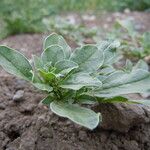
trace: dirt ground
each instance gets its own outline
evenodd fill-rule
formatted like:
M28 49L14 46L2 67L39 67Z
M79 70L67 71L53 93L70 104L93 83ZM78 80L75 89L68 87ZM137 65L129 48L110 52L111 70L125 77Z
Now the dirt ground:
M0 68L0 150L150 150L150 124L140 124L136 125L126 133L122 133L111 130L105 130L99 127L92 131L88 130L73 123L67 119L62 118L57 116L50 111L48 107L41 105L40 101L45 95L40 92L26 82L20 79L14 77L8 74ZM39 55L42 50L42 41L45 35L37 34L31 35L27 34L25 35L20 35L12 36L0 41L0 44L6 45L16 49L20 51L25 54L29 58L31 58L31 54L35 54ZM142 31L146 31L150 29L149 23L150 15L142 13L142 14L134 12L136 13L131 16L136 19L139 24L144 24L142 28L139 29ZM14 97L18 91L21 91L22 93L19 100L15 101ZM113 20L113 16L117 14L112 14L112 18L109 15L107 16ZM87 24L92 24L92 22L87 21L86 20ZM106 23L111 20L106 18ZM127 13L126 15L131 15L131 13ZM110 25L113 23L107 23ZM96 19L100 22L100 20Z

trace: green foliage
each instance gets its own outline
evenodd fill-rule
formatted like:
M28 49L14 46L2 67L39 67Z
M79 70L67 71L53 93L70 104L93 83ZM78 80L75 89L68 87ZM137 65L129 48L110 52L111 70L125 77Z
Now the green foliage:
M11 34L28 33L42 32L45 31L45 27L42 21L42 19L46 17L55 12L55 10L53 6L49 5L47 0L30 0L26 1L22 0L1 0L0 5L0 20L1 20L6 24L3 26L2 36L1 34L0 37L1 39L7 35ZM7 32L7 34L4 34L3 32Z
M36 87L41 90L45 91L47 93L47 97L42 100L42 103L49 106L52 111L56 114L60 116L68 118L78 124L88 128L92 130L102 121L102 117L100 113L96 113L92 110L88 108L82 107L82 104L107 103L132 103L136 104L140 103L149 105L149 100L142 100L138 101L127 99L123 94L136 93L146 93L150 92L150 74L148 71L146 64L142 61L138 62L134 67L129 61L126 65L122 70L118 70L113 67L113 63L117 60L116 48L120 45L118 41L104 41L98 44L92 45L85 45L76 49L73 53L70 48L67 44L65 40L62 36L56 34L52 34L46 38L43 48L43 52L40 57L34 56L33 57L34 64L31 66L27 59L23 55L16 51L4 46L0 46L0 64L4 69L10 73L29 81Z
M43 22L48 30L48 31L53 32L59 33L59 34L64 36L65 38L75 42L79 45L81 45L83 44L85 39L88 38L92 38L92 40L95 36L99 36L98 35L97 33L99 29L95 27L91 28L86 27L84 24L80 23L79 24L72 21L67 18L63 17L63 18L58 16L54 16L54 17L45 18L43 21Z
M126 57L135 60L141 59L145 57L146 56L150 55L150 32L146 32L142 34L142 35L138 33L135 29L135 24L129 19L125 19L127 20L118 20L115 25L114 27L114 31L108 35L108 37L112 36L112 39L117 38L121 39L122 41L122 47L120 47L120 52Z
M43 32L46 28L44 23L43 20L53 14L60 13L68 11L74 12L75 11L79 12L92 11L122 11L126 8L128 8L132 10L144 10L149 9L150 5L150 4L149 0L123 0L125 1L115 0L111 1L111 0L80 0L81 1L73 0L42 0L28 0L27 2L24 0L1 0L0 3L0 25L2 29L1 31L0 38L3 38L10 34L27 33Z

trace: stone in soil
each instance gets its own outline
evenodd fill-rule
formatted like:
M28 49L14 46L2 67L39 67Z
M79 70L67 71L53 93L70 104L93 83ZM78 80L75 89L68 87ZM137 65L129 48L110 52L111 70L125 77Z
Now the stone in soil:
M22 101L23 99L24 91L22 90L18 90L13 97L13 101L18 102Z

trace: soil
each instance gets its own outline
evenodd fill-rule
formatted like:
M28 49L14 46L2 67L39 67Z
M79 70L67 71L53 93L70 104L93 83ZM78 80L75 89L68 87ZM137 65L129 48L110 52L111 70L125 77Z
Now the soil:
M99 127L92 131L79 126L73 123L67 119L59 117L52 113L47 106L42 105L40 101L45 95L33 87L25 81L14 77L10 75L0 68L0 150L150 150L150 124L141 124L137 125L131 129L126 133L122 133L111 130L105 130ZM31 54L35 54L39 55L42 50L42 40L45 35L37 34L31 35L28 34L24 35L20 35L12 36L0 41L0 44L6 45L19 50L23 53L29 58L31 58ZM16 101L14 100L14 96L19 90L24 91L22 96ZM145 28L148 28L146 24Z

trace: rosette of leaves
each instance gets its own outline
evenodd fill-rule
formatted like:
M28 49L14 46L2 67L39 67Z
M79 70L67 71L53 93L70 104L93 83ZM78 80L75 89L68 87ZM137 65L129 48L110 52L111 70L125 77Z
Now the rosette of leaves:
M107 103L125 102L126 103L142 103L149 104L150 101L146 100L142 100L136 101L128 99L124 94L137 93L146 93L150 92L150 74L148 71L147 65L142 61L138 62L134 67L129 62L124 69L118 70L113 67L113 63L117 60L117 56L115 50L120 44L116 41L104 41L98 44L94 45L86 45L76 48L72 53L71 49L62 36L58 35L54 33L47 37L44 43L43 48L43 52L40 57L37 56L33 56L33 62L31 65L27 58L17 51L5 46L0 46L0 65L8 72L32 83L36 87L41 90L45 91L47 93L47 97L41 101L42 103L48 105L53 112L58 115L64 117L68 118L78 124L88 128L92 130L102 121L102 117L100 113L97 113L90 109L82 106L82 104Z

